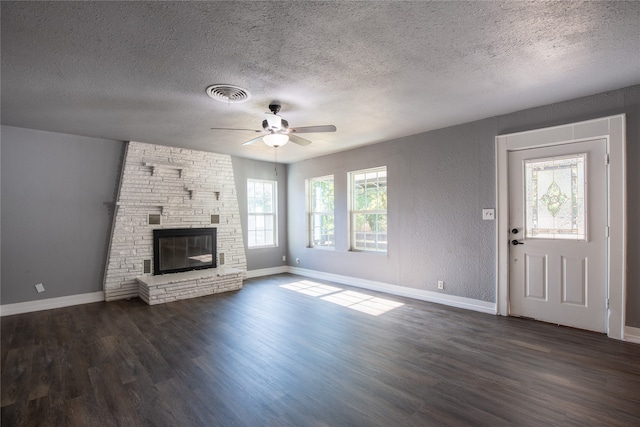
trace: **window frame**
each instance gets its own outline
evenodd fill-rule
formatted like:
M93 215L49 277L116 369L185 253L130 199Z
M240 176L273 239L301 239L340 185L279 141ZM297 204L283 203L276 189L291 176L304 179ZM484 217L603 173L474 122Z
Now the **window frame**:
M278 199L277 194L278 186L278 182L274 180L247 178L247 194L246 198L247 202L247 248L252 249L269 248L278 247ZM249 197L249 185L254 183L254 192L256 183L263 184L271 184L271 203L272 209L268 212L256 212L252 211L253 206ZM255 245L257 233L254 237L254 244L252 245L251 233L255 233L262 232L266 242L269 229L263 226L261 230L256 227L252 230L250 228L250 219L253 215L254 218L263 217L263 224L267 224L267 218L271 217L272 233L272 239L273 243ZM258 222L254 220L254 225Z
M387 199L388 195L388 180L387 165L377 167L351 171L348 173L349 195L349 250L355 252L362 252L378 254L388 254L388 207ZM361 210L356 209L357 200L356 195L355 181L356 175L384 172L386 184L385 189L385 209L371 209ZM356 247L357 240L356 237L357 230L356 223L357 215L384 215L387 223L387 230L385 231L387 237L384 243L384 249L371 249ZM380 242L376 238L375 244L377 248ZM376 227L378 226L378 222L376 218ZM379 230L376 234L380 234Z
M333 174L319 177L307 178L306 183L307 219L307 231L308 247L313 248L327 250L335 250L336 241L335 230L335 178ZM330 181L333 183L333 197L332 204L333 209L330 211L315 211L313 202L314 194L314 183L317 182ZM333 230L333 239L331 245L319 244L314 244L315 219L317 214L323 216L321 217L329 216L333 218L334 225Z

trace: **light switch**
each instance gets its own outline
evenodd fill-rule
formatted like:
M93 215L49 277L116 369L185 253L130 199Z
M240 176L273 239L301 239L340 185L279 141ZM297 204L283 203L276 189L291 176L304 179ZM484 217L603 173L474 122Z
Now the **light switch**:
M494 220L495 218L495 209L489 208L487 208L482 210L482 216L483 220Z

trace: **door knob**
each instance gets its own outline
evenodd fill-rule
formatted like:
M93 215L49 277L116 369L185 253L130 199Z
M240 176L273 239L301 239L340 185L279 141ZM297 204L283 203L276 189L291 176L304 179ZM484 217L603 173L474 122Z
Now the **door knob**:
M516 228L513 228L511 232L514 234L516 234L520 231Z
M513 240L510 242L514 245L523 245L524 243L520 241L514 239L515 240Z

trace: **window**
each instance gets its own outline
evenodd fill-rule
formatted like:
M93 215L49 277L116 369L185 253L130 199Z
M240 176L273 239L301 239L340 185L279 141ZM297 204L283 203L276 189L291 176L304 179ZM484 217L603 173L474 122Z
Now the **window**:
M334 180L333 175L324 177L307 179L308 209L309 247L315 247L335 248L334 229Z
M524 160L525 172L525 212L526 224L525 238L567 239L574 240L586 240L586 201L585 197L586 191L585 169L586 163L586 154L577 154L573 156L528 160Z
M275 181L251 179L247 179L247 199L248 223L247 227L248 245L249 248L277 246L276 208L277 202L276 194L277 184Z
M349 174L350 182L351 198L350 202L351 210L350 226L351 232L350 238L351 250L360 251L387 252L387 175L386 166L377 168L352 172Z

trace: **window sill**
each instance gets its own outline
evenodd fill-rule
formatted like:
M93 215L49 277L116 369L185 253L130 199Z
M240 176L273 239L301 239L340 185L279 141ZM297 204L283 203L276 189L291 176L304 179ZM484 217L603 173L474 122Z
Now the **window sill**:
M255 246L247 247L248 250L261 249L265 249L276 248L279 246L277 245L266 245L264 246Z
M349 252L358 253L368 254L381 255L388 255L388 252L372 251L361 250L355 249L349 249Z

